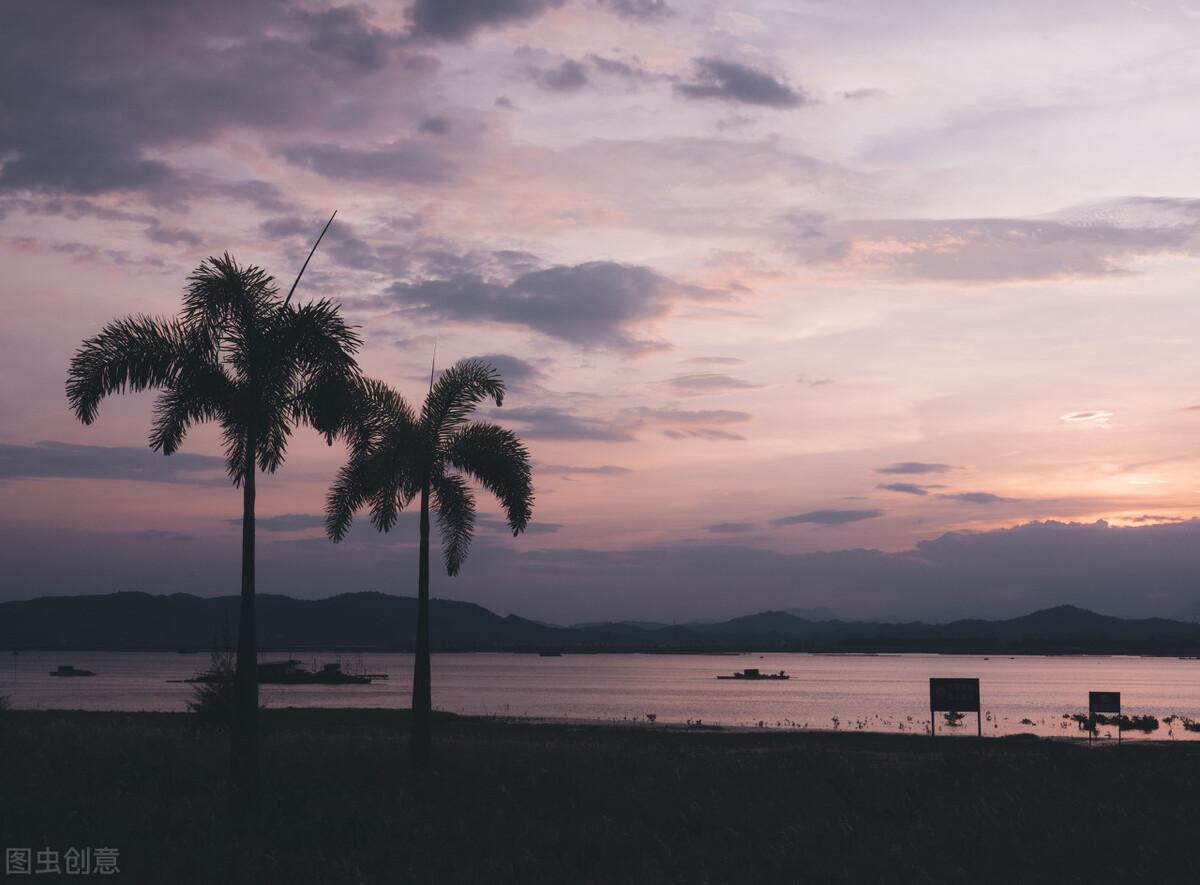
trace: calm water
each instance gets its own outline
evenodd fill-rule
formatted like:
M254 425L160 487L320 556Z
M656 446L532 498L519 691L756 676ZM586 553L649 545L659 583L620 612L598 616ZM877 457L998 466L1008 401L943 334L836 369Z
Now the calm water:
M928 677L933 676L980 676L985 734L1025 732L1074 737L1082 734L1063 714L1086 711L1088 690L1120 690L1126 714L1180 715L1200 721L1200 661L1168 658L1090 657L995 657L924 655L567 655L555 658L510 654L440 654L433 657L434 701L436 708L459 713L618 721L655 715L659 723L701 722L729 726L829 729L851 730L924 731L928 724ZM208 655L98 652L28 652L0 657L0 689L18 708L179 711L191 695L192 685L175 682L208 667ZM413 657L409 654L301 654L305 666L340 660L347 669L388 674L390 678L365 686L262 686L262 700L267 706L407 707ZM749 683L718 680L714 677L749 666L790 673L790 681ZM60 663L96 671L93 678L53 678L47 674ZM1165 722L1151 737L1159 739L1200 738ZM962 726L946 733L975 733L974 717L969 713ZM286 655L263 655L263 660L283 659Z

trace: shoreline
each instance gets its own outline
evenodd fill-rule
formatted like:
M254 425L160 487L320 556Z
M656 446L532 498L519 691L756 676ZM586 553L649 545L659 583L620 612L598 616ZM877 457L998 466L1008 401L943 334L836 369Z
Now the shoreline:
M653 735L693 734L722 735L757 735L770 739L783 736L804 736L832 740L860 740L866 737L898 740L931 739L939 743L953 741L1047 743L1069 746L1089 746L1087 734L1045 735L1027 731L999 734L985 732L981 738L969 727L948 732L940 729L935 737L927 729L910 731L790 726L727 725L717 722L651 722L635 719L598 719L490 714L465 714L435 708L434 716L448 721L505 727L579 731L594 730L597 734L616 732ZM280 717L354 721L360 719L373 721L408 717L410 708L372 707L262 706L263 718ZM99 710L45 707L33 708L13 707L6 712L13 716L56 716L94 718L166 719L192 721L194 715L185 710ZM1142 737L1143 733L1126 730L1120 742L1108 731L1093 739L1090 746L1192 746L1200 748L1200 737Z

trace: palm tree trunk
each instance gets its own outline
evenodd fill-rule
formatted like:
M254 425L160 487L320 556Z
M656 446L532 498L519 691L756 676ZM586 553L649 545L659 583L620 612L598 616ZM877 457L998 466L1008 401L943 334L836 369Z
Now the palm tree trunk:
M244 804L251 807L257 803L259 787L258 695L255 602L255 553L256 441L253 431L247 431L247 449L243 490L242 555L240 612L235 679L235 703L232 733L232 772L234 786Z
M421 490L418 604L417 611L417 629L412 698L412 729L411 756L414 766L423 768L428 765L431 753L431 674L429 620L429 557L430 535L429 505L430 485L427 478Z

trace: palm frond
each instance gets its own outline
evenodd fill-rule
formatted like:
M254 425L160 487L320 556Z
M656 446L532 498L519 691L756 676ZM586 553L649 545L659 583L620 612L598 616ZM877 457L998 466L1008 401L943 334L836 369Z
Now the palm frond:
M505 511L508 523L515 536L525 529L531 517L534 500L530 456L526 447L512 431L487 422L472 422L458 430L447 442L444 456L446 463L472 477L499 500Z
M473 537L475 518L475 502L469 486L461 476L454 474L440 474L430 478L439 528L442 536L444 557L447 574L451 576L457 575L469 551Z
M434 439L444 440L469 416L478 404L490 398L499 406L503 401L505 386L496 369L485 361L470 359L459 362L444 371L433 385L426 399L420 421Z
M362 464L352 459L339 470L336 478L327 495L325 525L327 534L335 543L344 539L352 523L354 515L368 501L369 495L361 476Z
M189 276L183 299L182 319L192 328L204 330L217 337L221 336L234 313L240 316L243 328L247 325L246 321L260 315L276 300L277 292L273 278L257 266L241 267L229 253L225 252L221 257L211 257L202 262Z
M346 324L340 313L340 306L328 299L320 299L295 308L287 308L289 329L300 364L306 369L316 368L323 371L336 366L351 374L357 367L353 358L362 345L362 339L356 328Z
M402 492L402 483L403 475L395 471L379 469L370 486L369 504L372 524L378 531L386 533L394 527L403 508L412 499L406 499ZM379 466L388 459L380 458L374 463Z
M71 360L66 385L67 398L74 413L85 425L94 422L101 401L106 396L127 391L139 391L169 385L174 380L182 362L189 357L188 335L182 325L176 321L140 315L115 321L109 324L97 335L84 341Z
M381 448L407 448L414 444L417 428L414 411L401 395L382 381L359 377L352 386L341 433L352 452L364 452Z
M287 412L282 403L271 403L272 408L265 409L256 431L257 457L258 468L266 473L274 473L282 464L286 456L287 445L292 433L292 426Z
M232 397L234 405L220 418L227 473L235 487L240 487L246 478L247 425L244 419L246 394L239 384L235 384L235 391Z
M346 425L352 414L353 398L360 375L354 356L363 342L356 330L346 325L340 314L338 306L325 299L285 310L289 350L294 354L296 371L296 392L292 404L296 421L307 423L325 435L328 443L347 430Z
M421 456L421 436L411 408L399 394L383 382L368 378L358 378L353 385L342 432L348 441L349 457L329 494L326 525L329 536L338 541L348 529L353 512L365 506L370 510L372 524L379 530L387 532L394 526L401 511L410 503L420 486L423 467L429 460Z
M233 383L219 364L204 358L182 364L174 381L156 401L150 440L151 448L170 455L177 451L191 425L221 418L226 415L232 400Z

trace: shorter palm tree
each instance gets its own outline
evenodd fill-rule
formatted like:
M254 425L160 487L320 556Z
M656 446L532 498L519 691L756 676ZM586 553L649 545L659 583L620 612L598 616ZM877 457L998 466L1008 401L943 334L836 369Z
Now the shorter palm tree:
M396 391L379 381L364 381L351 419L349 457L328 494L327 532L335 542L344 539L356 510L369 508L373 525L385 533L394 526L401 511L419 496L420 509L417 629L413 682L411 754L415 765L426 766L431 752L431 676L429 622L429 551L431 506L436 510L448 576L456 576L468 553L474 532L476 505L468 479L474 480L499 500L515 537L527 527L534 503L529 452L513 432L492 423L468 420L478 404L489 399L502 406L505 387L494 367L480 360L463 360L444 372L431 387L419 417Z

